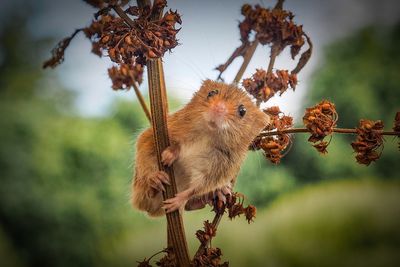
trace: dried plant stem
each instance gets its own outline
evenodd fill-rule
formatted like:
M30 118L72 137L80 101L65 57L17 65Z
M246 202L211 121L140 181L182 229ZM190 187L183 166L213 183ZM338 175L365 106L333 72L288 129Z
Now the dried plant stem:
M270 59L269 64L267 69L267 73L271 73L275 62L275 60L278 55L280 51L280 49L278 45L277 44L273 44L271 48Z
M161 162L161 153L170 145L167 124L167 119L168 107L163 67L161 59L154 59L146 61L148 77L152 125L153 133L156 149L157 158L159 170L164 171L169 175L171 186L166 186L166 192L163 193L163 199L173 198L177 192L177 190L173 168L166 167ZM184 228L182 217L178 211L166 214L167 220L167 226L168 246L171 246L177 260L177 265L183 267L190 266L190 258ZM152 20L159 19L163 11L161 10L152 16ZM149 2L139 0L138 5L144 5ZM118 7L116 11L118 13Z
M275 5L274 9L282 9L283 8L283 4L284 0L278 0L276 5Z
M134 90L136 95L143 110L146 116L149 121L150 123L151 121L151 115L144 98L140 91L138 86L136 82L134 82L133 85Z
M119 5L114 5L112 6L111 6L114 11L131 27L134 28L135 26L135 25L132 19L129 18L129 17Z
M233 84L238 84L242 77L248 65L254 54L259 43L259 42L257 39L253 41L243 57L243 62L233 81Z
M306 128L291 128L286 130L276 131L263 132L258 136L272 136L282 134L301 133L309 133L310 131ZM337 133L346 134L357 134L357 130L356 129L338 128L333 128L333 132ZM380 133L383 135L393 136L397 136L400 135L400 132L390 131L381 131Z
M219 224L222 218L224 213L220 213L216 212L216 213L213 220L211 224L212 224L212 229L213 227L216 231L217 229ZM204 254L205 250L209 245L211 241L212 240L208 240L205 244L201 244L198 249L194 257L195 258L197 258L199 256Z

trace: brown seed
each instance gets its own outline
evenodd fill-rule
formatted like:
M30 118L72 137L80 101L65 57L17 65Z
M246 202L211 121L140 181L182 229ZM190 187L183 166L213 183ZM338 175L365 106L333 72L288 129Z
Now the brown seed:
M155 53L151 50L149 50L148 53L148 57L151 58L156 58L157 57Z
M131 38L129 35L125 37L125 41L128 45L132 45L133 43Z
M101 38L101 42L104 44L108 42L110 40L110 36L108 35L105 36Z

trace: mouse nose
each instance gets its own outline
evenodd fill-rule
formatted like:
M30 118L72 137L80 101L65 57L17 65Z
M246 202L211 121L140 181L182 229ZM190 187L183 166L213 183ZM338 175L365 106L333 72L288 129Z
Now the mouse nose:
M217 115L224 115L227 111L226 105L222 102L218 102L213 105L212 109L216 116Z

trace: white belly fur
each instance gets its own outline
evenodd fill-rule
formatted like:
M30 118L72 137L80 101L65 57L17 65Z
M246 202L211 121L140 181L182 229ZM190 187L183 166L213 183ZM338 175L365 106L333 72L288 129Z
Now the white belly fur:
M182 144L180 150L179 158L174 165L174 169L177 183L178 191L182 191L188 188L190 184L202 184L202 180L204 179L204 174L209 172L209 168L210 156L212 153L210 144L208 139L204 138L190 143Z

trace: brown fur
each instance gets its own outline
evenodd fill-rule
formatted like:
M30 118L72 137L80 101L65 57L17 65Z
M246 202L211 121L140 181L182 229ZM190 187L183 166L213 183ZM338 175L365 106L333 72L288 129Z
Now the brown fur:
M250 143L269 122L269 117L253 104L245 92L232 85L206 80L198 92L196 92L191 100L185 107L168 117L168 128L172 147L180 153L173 165L178 192L191 189L190 196L197 196L214 191L235 180L236 176L245 157ZM149 178L153 173L158 171L152 129L148 128L137 139L135 173L133 183L132 201L134 206L140 210L147 211L150 216L159 216L164 214L162 198L162 194L157 191L155 195L149 194L150 189ZM212 128L210 121L210 110L217 102L223 102L228 110L224 118L227 128ZM248 110L243 118L238 115L238 107L242 103ZM209 92L216 89L220 92L212 97L207 97Z

